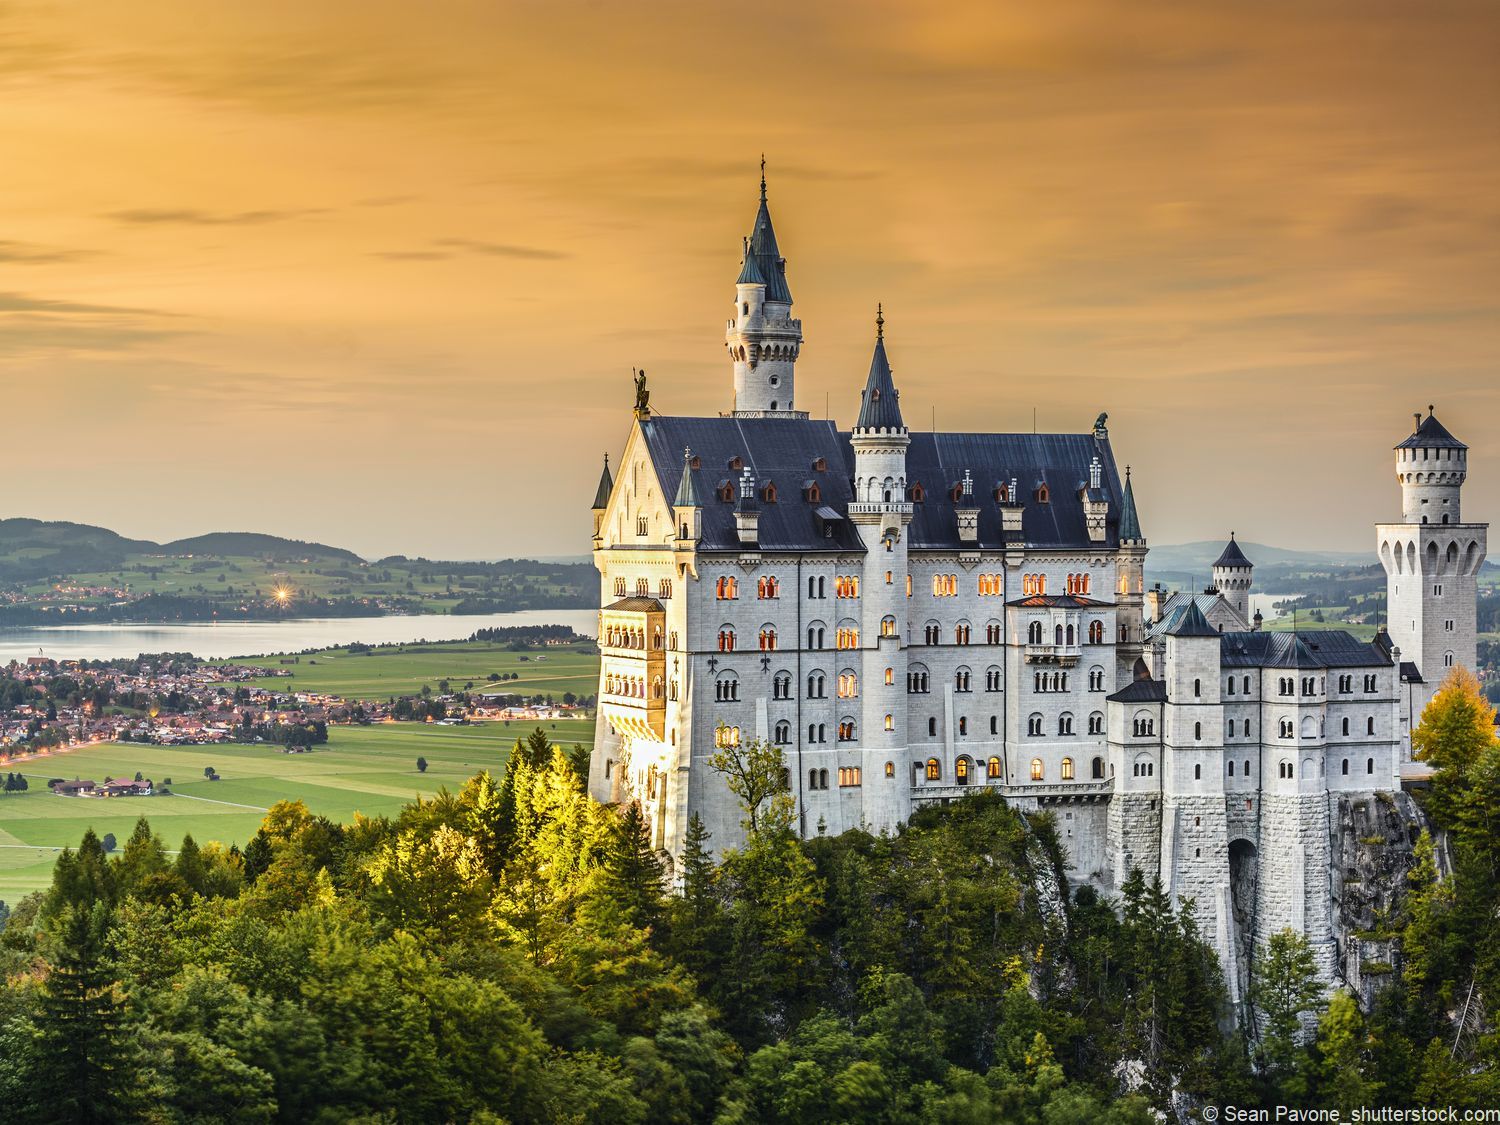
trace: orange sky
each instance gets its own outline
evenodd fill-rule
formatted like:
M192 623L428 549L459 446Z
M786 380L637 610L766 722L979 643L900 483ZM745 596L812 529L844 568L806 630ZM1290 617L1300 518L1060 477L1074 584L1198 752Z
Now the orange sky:
M1144 530L1157 543L1220 537L1359 549L1399 510L1389 450L1428 401L1473 449L1466 513L1500 519L1500 4L1442 2L761 3L145 2L99 5L0 1L0 367L6 393L7 514L80 520L155 539L222 529L262 530L380 552L459 557L584 553L600 453L623 445L638 364L665 414L727 410L731 377L721 338L765 150L775 219L805 335L797 405L850 422L867 365L877 299L909 422L955 429L1029 429L1084 429L1107 409L1118 457L1134 465Z

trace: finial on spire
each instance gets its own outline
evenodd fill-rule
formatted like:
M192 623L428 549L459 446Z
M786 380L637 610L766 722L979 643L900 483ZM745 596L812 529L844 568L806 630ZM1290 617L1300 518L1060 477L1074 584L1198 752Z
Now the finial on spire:
M1130 479L1131 475L1131 466L1127 464L1126 469L1126 473L1127 483Z
M877 335L877 340L883 340L883 331L884 321L882 304L877 301L877 315L876 319Z
M1435 408L1433 404L1429 404L1428 408L1429 412L1429 415L1433 415Z
M765 174L766 159L763 152L760 159L760 200L765 203L767 196L767 188Z

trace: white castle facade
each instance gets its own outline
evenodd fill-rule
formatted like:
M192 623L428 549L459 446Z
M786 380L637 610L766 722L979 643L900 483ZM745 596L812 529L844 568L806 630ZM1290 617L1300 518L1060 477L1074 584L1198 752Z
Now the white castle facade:
M1022 808L1054 811L1075 878L1115 889L1136 866L1198 905L1200 923L1232 971L1251 944L1288 925L1307 934L1329 975L1339 954L1330 840L1340 799L1398 792L1412 724L1449 666L1476 664L1476 574L1485 557L1487 525L1460 520L1467 451L1430 413L1396 449L1404 516L1377 529L1378 554L1389 576L1389 631L1363 642L1342 631L1263 632L1247 615L1252 565L1231 538L1203 595L1145 590L1146 544L1128 473L1119 474L1104 415L1081 434L921 433L906 427L879 317L873 357L852 432L795 409L794 376L802 340L762 184L759 212L745 251L726 337L733 368L732 411L711 419L662 416L649 409L642 379L633 423L615 474L606 466L593 507L594 557L602 579L600 704L589 786L600 801L639 801L661 850L679 855L691 815L700 815L716 849L742 841L741 807L708 761L722 741L768 740L781 748L802 834L893 830L915 807L991 787ZM1244 972L1226 971L1235 992Z

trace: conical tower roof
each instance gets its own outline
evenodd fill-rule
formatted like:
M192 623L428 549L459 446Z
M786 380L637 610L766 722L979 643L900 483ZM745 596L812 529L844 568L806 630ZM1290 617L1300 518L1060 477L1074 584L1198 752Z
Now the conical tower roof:
M1213 565L1216 568L1242 567L1246 568L1253 567L1253 563L1245 556L1238 545L1233 532L1231 532L1231 538L1219 557Z
M608 453L604 457L604 464L593 505L593 510L602 510L607 508L613 487L613 479L609 467Z
M1443 448L1468 449L1467 445L1453 436L1435 417L1433 407L1429 406L1429 413L1427 417L1420 420L1413 433L1395 448Z
M695 479L695 471L692 466L692 457L691 450L685 448L682 476L673 503L676 508L696 507L701 505L698 495Z
M1144 539L1139 522L1133 492L1130 467L1127 465L1119 534L1121 539L1132 540Z
M741 273L737 279L736 284L755 284L766 285L766 278L761 272L755 254L750 251L748 239L745 244Z
M1220 635L1209 623L1197 603L1196 598L1189 597L1187 605L1179 620L1168 630L1166 635L1178 637L1212 637Z
M791 304L792 298L785 276L785 263L780 254L774 229L769 212L764 171L764 160L762 158L759 206L748 244L747 267L748 271L748 258L753 255L756 268L767 287L766 300ZM742 269L742 280L745 273Z
M856 430L905 430L905 425L900 411L899 400L883 341L883 313L877 305L877 339L856 425Z

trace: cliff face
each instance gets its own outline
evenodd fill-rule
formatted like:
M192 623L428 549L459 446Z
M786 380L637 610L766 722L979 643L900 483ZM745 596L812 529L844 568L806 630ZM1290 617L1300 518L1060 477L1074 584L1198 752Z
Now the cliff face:
M1431 828L1422 811L1410 795L1401 792L1370 797L1330 797L1331 882L1337 920L1339 955L1336 972L1367 1008L1376 993L1399 968L1399 945L1392 937L1391 925L1406 887L1406 877L1414 862L1414 845L1423 827Z

